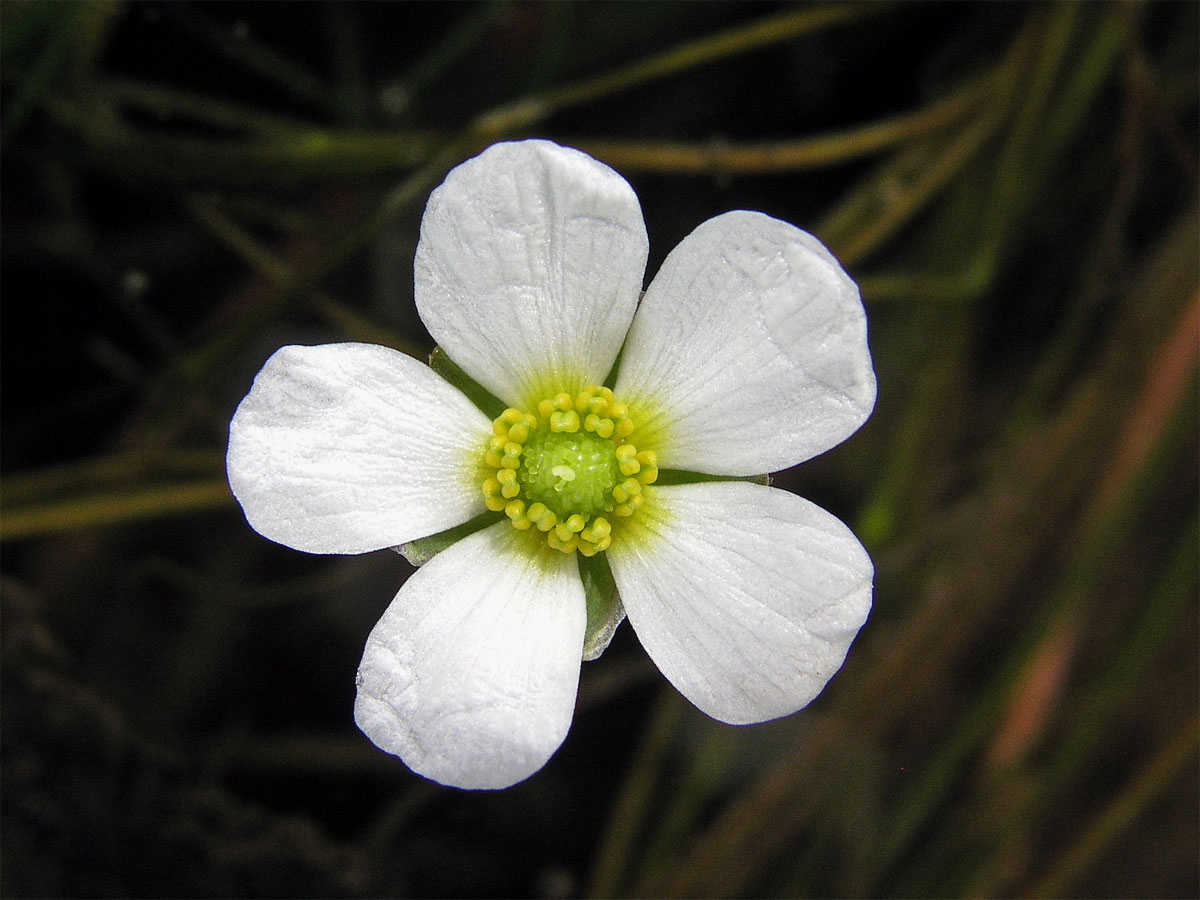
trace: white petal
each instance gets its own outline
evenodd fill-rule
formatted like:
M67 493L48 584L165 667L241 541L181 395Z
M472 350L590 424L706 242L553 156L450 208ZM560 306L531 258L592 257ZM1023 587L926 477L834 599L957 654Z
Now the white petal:
M359 671L355 719L362 731L382 749L398 756L417 773L444 784L465 788L505 788L538 771L563 741L573 716L586 616L584 594L574 558L530 543L529 537L502 521L451 546L411 576L370 634Z
M855 284L816 238L788 224L759 213L740 211L721 215L702 224L669 255L646 292L631 329L614 392L647 417L639 426L637 444L657 451L660 466L731 475L757 474L788 467L829 449L853 433L868 417L875 400L875 379L867 346L865 313Z
M485 509L475 475L491 429L487 417L464 396L421 363L383 346L348 343L308 347L288 345L269 358L232 418L227 459L228 480L251 526L264 536L295 549L317 553L358 553L392 546L460 524Z
M636 530L615 541L607 554L631 624L649 655L678 690L707 715L732 724L748 724L787 715L811 702L837 670L870 610L873 568L866 551L846 526L824 510L788 492L749 483L719 482L655 488L652 508L632 524Z
M625 337L643 282L648 242L636 194L616 172L580 152L541 140L497 144L454 169L428 200L415 259L415 298L421 317L434 338L470 376L510 405L529 406L547 391L576 390L585 383L599 383L607 375Z

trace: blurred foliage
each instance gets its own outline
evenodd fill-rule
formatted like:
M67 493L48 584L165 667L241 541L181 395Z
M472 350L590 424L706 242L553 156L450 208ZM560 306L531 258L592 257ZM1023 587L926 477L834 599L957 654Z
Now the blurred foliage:
M1197 198L1197 4L341 3L272 4L9 2L0 6L3 257L2 351L3 891L4 896L1197 896L1197 868L1197 361L1200 318ZM267 355L286 341L374 340L422 357L432 348L411 304L411 259L424 198L450 167L496 139L536 135L585 149L626 174L643 199L655 269L669 248L707 217L733 208L757 208L817 232L863 284L881 390L873 420L844 446L776 479L852 522L877 561L876 607L842 671L812 707L777 723L738 729L708 721L671 691L624 626L604 658L586 665L573 733L543 772L505 793L465 793L429 784L374 749L352 726L354 671L365 635L410 569L396 553L348 559L306 557L263 541L245 525L223 482L227 419Z

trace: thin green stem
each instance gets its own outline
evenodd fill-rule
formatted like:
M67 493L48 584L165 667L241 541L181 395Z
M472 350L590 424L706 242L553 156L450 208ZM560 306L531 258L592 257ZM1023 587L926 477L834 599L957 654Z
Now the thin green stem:
M280 287L293 284L298 273L257 242L209 200L198 197L190 197L185 204L189 212L229 249L258 272ZM321 291L313 289L303 293L307 302L329 322L354 339L391 346L417 358L425 357L423 349L403 340L398 334L377 324Z
M28 538L99 526L109 526L169 515L189 514L202 510L233 506L233 498L225 479L186 484L138 489L120 489L112 492L42 503L26 507L6 508L0 522L0 540Z
M178 94L168 97L165 91L152 98L153 88L119 89L151 108L155 103L181 115L195 115L202 122L255 129L257 139L180 137L146 132L109 114L108 104L83 104L57 96L48 98L44 107L55 122L85 144L88 165L103 167L128 180L143 180L261 187L264 182L282 184L413 168L432 156L443 139L429 132L385 132L345 129L337 130L291 123L278 129L266 121L251 122L245 113L229 104L215 104Z
M511 8L510 0L493 0L475 6L465 13L463 18L432 45L429 49L408 72L401 82L403 94L400 98L392 98L388 105L394 107L393 112L401 112L432 85L455 63L471 50L495 22Z
M549 112L615 94L654 80L767 46L787 41L889 9L889 4L867 3L863 4L837 4L793 10L709 37L690 42L601 76L536 95L529 100Z
M268 137L290 137L311 129L311 125L293 118L265 112L228 101L179 89L141 82L126 78L110 77L96 81L89 94L98 101L165 119L180 117L213 127Z
M348 175L420 165L439 156L438 147L458 146L458 157L535 124L556 111L604 97L668 75L798 37L891 8L885 3L832 5L793 11L689 43L601 76L519 99L482 114L459 139L448 143L434 134L359 132L302 126L280 130L286 120L265 118L228 104L199 100L188 95L117 83L114 89L127 101L204 118L213 123L249 127L273 139L248 142L200 140L159 136L147 137L59 98L50 110L58 122L90 143L93 163L106 160L110 167L129 176L172 180L204 178L219 182L257 184L263 181ZM189 26L237 59L286 85L301 96L336 113L341 109L331 91L266 49L229 34L197 14L177 12ZM803 152L831 153L829 146ZM867 140L886 139L879 134Z
M683 708L683 701L673 689L663 689L653 709L640 746L629 767L626 777L612 806L593 866L591 879L585 897L619 897L622 883L634 856L660 775L663 763Z
M20 38L6 38L3 43L6 51L19 43L32 42L30 35L37 35L44 29L49 33L30 71L20 81L11 99L7 102L0 128L0 149L7 146L31 113L43 99L65 65L69 62L88 12L88 4L75 0L53 6L32 4L24 8L21 15L5 25L5 32L15 34Z
M255 140L154 138L151 146L138 134L108 128L102 119L81 123L96 142L108 145L111 151L148 147L165 177L184 178L207 172L207 177L266 178L279 181L370 173L411 167L427 159L438 136L430 132L326 129L186 92L117 79L102 82L97 93L106 101L161 116L190 118L212 126L251 133ZM976 84L924 109L839 132L800 139L739 145L721 142L705 144L561 139L624 171L660 171L678 174L763 174L814 168L870 155L947 127L979 104L983 89Z
M6 473L0 484L0 502L7 512L12 505L28 505L61 496L66 493L109 487L119 483L166 475L215 476L223 472L224 460L220 451L173 449L164 451L133 451L21 473Z
M1049 11L1049 22L1042 21L1039 31L1037 52L1027 76L1021 80L1019 91L1021 102L1016 105L1004 142L999 151L999 160L993 171L994 179L988 214L983 223L981 243L998 252L1019 209L1027 202L1030 195L1029 172L1045 162L1035 158L1043 116L1054 95L1053 90L1080 17L1079 4L1055 4Z
M312 72L259 40L243 28L227 29L187 4L169 4L162 8L177 24L221 54L251 72L282 88L297 98L307 102L333 116L340 116L342 109L342 99Z
M972 86L924 109L839 132L794 140L744 144L734 144L714 141L706 144L607 140L564 139L565 143L577 147L622 171L649 171L685 175L763 174L821 167L873 154L940 130L960 119L979 104L983 92L981 84Z
M1006 892L989 881L1012 842L1086 767L1087 759L1104 733L1104 729L1187 608L1195 581L1194 554L1198 533L1195 517L1179 543L1173 564L1100 677L1081 694L1084 699L1072 707L1072 715L1064 732L1054 744L1054 758L1038 778L1035 789L994 828L986 841L989 851L959 872L969 881L954 892L974 896ZM1094 503L1081 514L1081 535L1073 542L1078 548L1044 606L1037 626L1013 658L1030 659L1042 641L1066 623L1088 599L1099 595L1120 559L1119 548L1127 543L1155 496L1154 488L1165 476L1163 457L1178 454L1192 409L1176 395L1174 414L1158 417L1137 458L1123 467L1120 485L1102 505ZM959 829L946 827L940 840L929 847L927 857L934 862L962 858ZM932 805L917 797L912 813L899 819L907 825L897 835L911 834ZM982 805L989 806L988 798L1005 794L1003 782L985 784ZM926 873L925 881L907 886L918 893L944 881L934 873ZM1189 365L1173 377L1185 379L1194 368L1194 354ZM1129 428L1139 428L1141 420L1131 419ZM1009 666L997 686L1008 682ZM975 816L969 804L961 816ZM981 699L981 708L994 704Z
M882 164L819 222L816 231L845 265L853 265L876 250L908 223L963 172L1001 128L1016 101L1016 87L1027 69L1037 33L1037 24L1036 20L1024 27L1010 45L1004 57L981 83L987 86L984 95L988 102L979 107L979 114L948 135L938 135L916 144ZM977 278L976 266L967 270Z

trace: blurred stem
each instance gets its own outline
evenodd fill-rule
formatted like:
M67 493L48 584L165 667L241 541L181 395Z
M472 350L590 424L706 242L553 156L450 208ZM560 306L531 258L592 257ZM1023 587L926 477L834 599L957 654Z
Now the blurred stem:
M192 379L208 373L231 356L254 334L284 311L291 302L336 269L357 251L404 207L417 201L447 169L451 161L459 157L458 147L452 146L438 155L390 192L367 222L345 235L305 270L294 271L281 265L273 266L268 263L268 255L254 251L248 238L238 238L234 227L226 227L226 236L259 265L270 269L264 274L277 277L276 288L272 295L253 309L218 339L203 346L181 360L177 369ZM217 217L211 217L210 222L214 228L219 225Z
M959 271L952 274L928 274L904 272L889 272L864 275L858 281L865 303L872 304L890 301L914 301L933 304L960 304L976 297L985 290L991 281L992 271L988 261L989 253L981 245Z
M1142 126L1144 98L1138 88L1141 82L1130 74L1132 66L1126 62L1122 101L1122 122L1115 149L1116 183L1096 235L1092 240L1087 262L1081 267L1084 274L1081 300L1072 305L1050 348L1028 378L1022 401L1030 415L1041 408L1067 378L1071 365L1080 357L1104 301L1110 298L1115 274L1126 260L1125 237L1136 194L1136 187L1141 175L1143 130ZM1122 47L1127 61L1134 56L1134 38L1131 34Z
M335 3L326 6L324 12L328 23L329 41L329 53L336 83L336 93L341 99L339 120L351 126L363 127L369 123L374 105L365 71L362 50L365 41L361 10L357 4Z
M405 98L405 109L417 97L426 91L447 70L470 50L486 32L489 27L510 9L511 3L507 0L492 0L469 7L461 20L436 42L409 71L402 81Z
M1053 92L1075 33L1085 31L1079 16L1090 9L1081 4L1055 4L1040 55L1026 84L1014 126L1003 149L989 204L994 213L984 218L983 245L990 252L989 269L995 269L1017 218L1033 203L1069 140L1077 134L1099 92L1109 82L1123 46L1125 31L1120 10L1114 5L1092 7L1100 21L1091 23L1091 32L1083 38L1084 46L1076 53L1059 91Z
M672 688L662 688L659 697L652 710L639 747L610 811L592 869L592 877L585 896L600 898L621 896L622 879L629 870L637 845L644 835L646 820L651 811L651 804L678 723L684 708L682 699Z
M1098 489L1087 515L1089 519L1099 519L1115 508L1132 493L1130 486L1157 452L1163 435L1169 432L1172 418L1182 406L1189 383L1197 369L1200 350L1195 339L1200 330L1200 291L1194 293L1175 321L1173 329L1161 346L1151 367L1141 393L1133 405L1112 460ZM1190 249L1194 251L1197 219L1194 217L1174 234L1192 237ZM1190 256L1189 248L1185 245L1182 252Z
M892 5L884 3L846 3L798 9L684 44L607 74L527 97L493 111L478 121L482 131L502 133L527 127L556 111L613 95L648 82L766 46L783 42L830 27L890 9Z
M919 146L901 155L888 170L887 180L883 182L882 208L866 222L854 222L853 230L842 239L836 236L829 237L831 248L844 265L852 266L879 248L930 203L976 156L986 143L997 131L1002 121L1001 115L995 110L989 111L961 130L954 138L938 148L936 159L930 164L928 146ZM823 235L845 226L845 220L833 218L817 229Z
M32 68L21 80L11 98L6 102L0 129L0 148L7 147L30 113L43 99L76 48L89 11L89 5L79 0L57 4L27 4L6 23L0 45L5 51L26 49L20 45L33 43L42 31L48 31Z
M1070 888L1110 847L1119 836L1129 830L1152 802L1176 779L1186 764L1193 760L1200 748L1200 716L1196 716L1181 729L1126 785L1106 806L1079 837L1059 859L1053 869L1041 877L1023 896L1038 898L1069 896Z
M1195 549L1200 538L1200 526L1195 515L1177 543L1174 558L1127 637L1117 648L1116 654L1095 683L1082 693L1083 700L1075 705L1065 733L1054 744L1055 755L1038 780L1036 789L1021 809L1008 817L992 845L999 854L1020 830L1054 802L1055 796L1086 770L1088 758L1103 735L1103 724L1111 720L1136 686L1158 650L1172 637L1179 621L1193 602L1196 581ZM1122 557L1119 551L1154 503L1155 490L1169 471L1164 460L1177 456L1187 438L1194 433L1194 410L1190 398L1185 402L1175 393L1174 417L1158 421L1156 430L1147 440L1135 467L1124 470L1121 488L1103 507L1092 506L1084 515L1089 533L1047 607L1057 612L1056 622L1071 614L1085 598L1097 595ZM1174 372L1180 382L1194 380L1195 354L1191 353L1191 366ZM1136 409L1126 422L1127 433L1145 426Z
M253 140L179 137L157 133L144 134L128 123L107 114L107 106L95 101L85 105L59 97L46 98L46 111L75 138L82 142L80 164L105 168L126 179L261 187L264 182L288 183L309 179L329 179L386 170L409 169L424 162L435 152L441 139L426 132L387 133L347 129L335 130L268 119L224 103L217 103L167 90L128 84L116 88L122 100L224 127L249 128L261 136Z
M195 220L204 226L211 235L219 239L227 248L261 274L276 283L286 282L293 274L289 267L260 245L217 207L215 203L198 196L193 196L185 200L185 207Z
M189 212L229 249L259 273L278 286L287 284L296 277L292 269L259 244L211 202L201 197L191 197L184 203ZM427 354L423 349L405 340L396 332L378 325L371 320L319 290L314 289L304 293L304 300L332 326L354 340L390 346L416 358L424 359Z
M1119 460L1124 446L1136 441L1137 451L1122 464L1105 467L1120 474L1113 487L1103 478L1079 520L1080 535L1072 544L1079 548L1070 558L1036 625L1013 658L1025 668L1044 644L1068 627L1088 598L1099 596L1122 557L1121 552L1155 501L1155 489L1167 475L1166 461L1178 456L1192 419L1192 404L1183 402L1186 384L1194 378L1197 356L1194 340L1195 325L1200 319L1200 296L1182 310L1145 375L1143 390L1125 421L1123 439L1112 456ZM1005 886L990 883L1024 829L1086 766L1087 759L1103 731L1188 605L1196 539L1195 519L1176 553L1175 563L1097 683L1081 694L1083 701L1073 705L1067 731L1054 745L1054 756L1031 793L997 823L983 843L989 848L984 857L970 865L970 882L954 892L973 896L1007 893ZM932 770L943 778L917 788L891 845L892 857L902 848L901 837L914 832L940 792L948 787L953 773L982 733L970 726L988 724L975 716L996 708L998 690L1008 694L1010 685L1020 683L1010 665L977 704ZM1003 772L983 786L978 804L962 804L959 815L975 817L977 808L994 808L1000 797L1019 798L1009 782L1021 772L1015 759ZM970 830L966 822L951 820L938 841L930 842L925 855L930 861L963 859L961 840ZM946 883L941 875L918 866L915 881L905 887L918 893ZM927 788L932 796L919 796Z
M1121 50L1124 29L1119 9L1103 7L1084 47L1078 54L1082 62L1071 67L1059 91L1053 91L1075 35L1081 29L1079 4L1054 5L1048 25L1036 14L999 69L994 96L996 106L989 113L994 128L972 140L967 128L947 150L939 150L937 169L924 171L916 147L908 164L903 156L888 163L829 214L817 230L844 263L851 265L872 253L916 215L973 158L1014 109L1016 114L992 172L991 197L985 202L989 212L969 229L975 236L975 247L958 272L925 274L904 272L862 277L863 295L871 300L900 299L959 301L976 297L992 283L1004 247L1021 212L1030 204L1067 141L1075 134L1100 89L1107 83ZM1031 63L1026 52L1034 39L1038 48Z
M644 171L686 175L762 174L818 167L866 156L945 128L977 107L986 93L986 83L972 85L924 109L843 131L795 140L733 145L719 140L701 144L564 138L564 142L593 156L622 171Z
M920 471L932 444L938 443L939 422L944 413L946 399L962 377L964 356L967 351L969 332L962 313L926 310L917 313L918 321L928 327L920 329L929 339L913 367L915 384L902 406L901 419L892 428L889 435L889 448L871 492L862 504L855 530L869 547L882 547L894 537L906 511L912 521L914 473Z
M224 464L223 453L203 450L169 450L165 451L134 451L65 465L48 467L29 473L5 474L0 486L0 505L5 506L5 516L12 504L29 505L72 491L78 491L160 475L217 475L223 471Z
M914 707L942 667L951 664L1009 587L995 572L998 559L1014 575L1052 539L1068 509L1076 505L1081 480L1086 478L1075 463L1102 407L1097 392L1083 388L1065 402L1052 431L1028 431L1016 437L998 454L999 467L987 478L982 496L969 504L975 508L970 534L983 547L1007 540L1008 546L974 561L938 558L924 588L931 594L902 632L890 640L886 655L861 682L847 714L857 721L870 722L883 733ZM964 710L953 728L898 800L869 865L869 883L877 892L891 865L900 860L957 783L964 766L1003 711L1003 702L1047 625L1045 615L1025 635L969 709ZM945 584L958 584L957 594L973 598L970 610L946 606L940 601L952 595ZM1008 499L1009 492L1027 498L1048 498L1014 505ZM890 881L881 888L886 893L895 893L900 888ZM947 531L961 531L964 525L951 519ZM944 545L937 535L929 537L932 546ZM887 695L887 707L878 707L878 698Z
M297 98L311 104L329 115L340 118L342 111L342 99L336 92L329 88L313 73L257 39L236 24L232 30L219 25L197 9L206 9L203 5L198 7L180 3L164 5L163 11L188 32L224 56Z
M925 373L914 400L907 405L908 417L898 430L900 441L888 458L885 471L861 515L862 535L871 543L881 543L894 533L901 508L910 501L909 475L922 469L914 463L925 448L931 422L941 414L941 404L962 371L953 361L962 358L969 330L939 311L926 332L942 336L927 343L938 356L921 367ZM932 198L949 179L959 173L997 130L1007 112L1000 104L962 131L959 137L904 195L872 220L869 216L871 196L860 191L850 198L818 229L848 265L876 248ZM862 292L869 301L882 296L961 301L975 297L985 290L994 276L997 244L1004 239L1004 231L983 231L962 270L955 276L928 277L905 273L861 279ZM1017 86L1034 77L1025 71L1044 72L1050 67L1040 60L1047 54L1036 52L1033 41L1042 37L1041 17L1035 15L1015 39L996 70L986 79L1001 105L1019 94ZM872 180L881 188L908 166L902 162L888 165ZM1056 57L1065 38L1054 28L1041 44L1050 46ZM1008 164L1019 167L1020 161L1010 154Z
M1010 186L1020 182L1022 174L1027 171L1026 158L1033 155L1051 155L1048 148L1027 145L1034 130L1033 116L1049 102L1043 94L1049 89L1043 82L1053 80L1077 20L1077 10L1057 9L1052 25L1043 32L1040 16L1032 19L1007 56L994 80L1002 96L1018 94L1017 85L1034 82L1038 96L1027 106L1023 101L1018 114L1023 121L1006 143L1002 158L1006 170L995 173L994 184ZM903 486L908 473L920 470L913 464L922 445L920 438L927 430L927 422L938 413L938 401L948 388L947 376L957 377L957 370L930 381L944 366L934 364L915 403L909 405L911 421L903 428L897 454L890 455L887 470L862 516L866 538L881 541L893 532L901 504L907 501L910 494ZM861 286L865 297L902 296L925 299L960 300L978 296L993 280L999 250L1016 219L998 228L994 224L1004 218L998 211L990 227L984 229L968 262L960 275L932 278L905 273L862 279ZM862 249L875 246L881 230L887 231L887 219L881 219L873 228L847 240L842 256L852 261ZM1036 35L1040 47L1029 63L1028 43ZM964 338L966 331L950 328L950 332ZM1024 78L1019 73L1023 65L1030 71ZM828 227L836 234L839 228L833 223ZM1101 43L1107 49L1107 36Z
M1027 77L1021 82L1020 103L1015 105L1013 118L994 170L994 186L981 233L981 244L997 255L1019 210L1032 194L1028 176L1031 169L1046 169L1050 160L1044 156L1035 156L1034 149L1045 123L1043 119L1080 15L1080 5L1071 3L1053 5L1048 10L1048 23L1043 21L1039 36L1038 49Z
M300 124L281 131L284 120L268 118L222 102L212 103L178 92L117 82L111 90L128 102L139 102L162 111L177 112L226 126L239 125L273 137L267 141L201 140L162 136L144 137L88 107L82 107L58 98L48 108L57 121L89 144L90 164L102 159L113 170L129 175L169 180L203 178L213 182L260 183L264 180L294 180L299 177L329 177L430 164L439 157L439 147L458 146L458 154L445 167L494 141L535 125L556 111L604 97L653 80L890 9L889 3L866 3L807 7L694 41L601 76L522 98L484 113L458 139L448 142L433 134L332 130ZM254 64L289 88L335 115L341 112L335 95L264 47L252 52L268 54ZM258 46L250 38L236 38L195 13L176 10L176 14L198 33L239 59ZM487 24L480 21L447 43L448 52L460 52L463 38L473 39L474 30Z
M85 119L82 112L57 102L54 106L60 120L78 128L111 154L141 152L144 158L130 162L140 170L148 165L168 178L201 176L218 181L322 179L412 167L428 158L439 138L434 132L325 129L185 92L113 78L100 84L97 94L106 101L160 116L183 116L217 127L246 131L256 136L253 140L156 137L151 141L97 119ZM577 139L559 139L623 171L657 171L683 175L760 174L820 167L869 155L946 128L978 106L985 94L984 85L975 84L921 110L844 131L794 140L746 144L717 143L699 144Z
M172 369L161 376L159 383L146 392L150 407L137 416L137 430L125 438L137 446L160 446L170 443L194 413L196 404L188 401L202 395L222 365L279 316L298 298L302 297L380 234L400 212L423 199L440 178L471 149L477 149L475 133L470 132L462 139L448 143L423 166L399 183L360 224L347 230L303 269L293 270L272 262L270 257L232 223L202 205L193 211L207 220L210 227L247 257L280 279L266 295L256 299L233 321L222 325L221 333L191 352L180 356ZM325 306L327 314L342 315L345 309Z
M865 878L874 890L889 893L888 888L880 883L893 864L900 859L920 831L945 801L962 775L963 768L1003 713L1005 699L1018 679L1031 652L1028 639L1000 668L1000 672L955 721L952 732L940 742L932 758L924 763L916 780L909 785L887 817L887 830L868 860Z
M1072 64L1063 81L1055 114L1047 119L1041 140L1050 147L1059 149L1075 135L1091 108L1099 89L1109 82L1112 71L1123 50L1133 38L1132 27L1148 5L1143 3L1115 3L1096 6L1098 19L1093 26L1087 44L1072 58Z
M163 119L182 117L213 127L277 138L295 139L299 135L310 130L311 126L299 120L258 110L202 94L116 77L108 77L96 81L89 92L92 97L101 102L129 108Z
M724 785L723 773L728 773L735 746L724 724L706 720L703 724L704 735L693 752L685 757L686 768L680 775L679 783L656 816L653 831L645 840L641 866L637 869L637 880L641 882L657 878L669 861L686 843L714 799L714 792Z
M1177 542L1174 556L1131 630L1129 637L1119 645L1116 656L1089 688L1081 692L1084 702L1072 710L1067 730L1056 743L1056 755L1037 782L1037 787L1026 805L1007 822L996 848L1002 849L1018 830L1027 827L1036 815L1052 806L1057 795L1088 769L1088 758L1104 736L1104 724L1110 721L1135 689L1160 648L1176 634L1179 621L1194 603L1196 583L1195 549L1200 538L1200 525L1195 515Z
M922 210L963 171L1001 127L1020 94L1016 88L1028 66L1039 30L1040 19L1035 15L1012 41L1004 57L990 75L984 79L986 103L981 106L979 115L948 136L938 136L919 143L883 163L850 194L825 215L815 229L843 264L853 265L877 249ZM972 266L968 271L976 280L981 272L986 283L989 270Z
M0 521L0 540L34 537L84 528L117 524L155 517L192 513L202 510L233 506L233 498L225 479L220 480L141 489L122 488L114 492L6 509Z

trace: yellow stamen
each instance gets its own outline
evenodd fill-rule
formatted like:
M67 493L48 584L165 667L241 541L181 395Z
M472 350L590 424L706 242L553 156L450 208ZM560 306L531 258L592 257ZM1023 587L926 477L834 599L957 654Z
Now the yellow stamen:
M535 404L536 414L509 407L494 420L491 435L482 458L486 469L481 487L488 510L503 511L515 529L544 533L547 546L565 553L579 552L590 557L609 548L614 537L613 521L629 518L646 502L644 486L652 484L658 477L657 456L651 451L637 449L632 440L635 428L627 406L617 401L610 388L591 385L574 394L562 391Z

